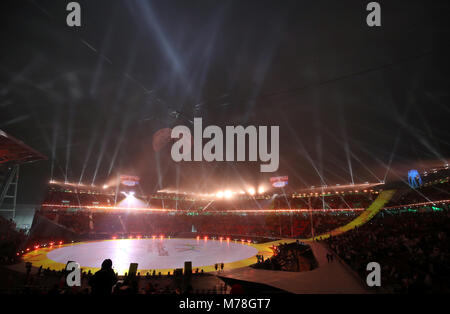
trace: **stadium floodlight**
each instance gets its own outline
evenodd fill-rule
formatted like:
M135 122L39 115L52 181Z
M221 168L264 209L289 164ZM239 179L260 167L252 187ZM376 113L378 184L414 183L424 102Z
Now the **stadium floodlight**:
M222 198L224 195L223 191L219 191L216 193L216 197L218 198Z
M249 188L247 192L249 193L247 194L254 195L255 193L255 189L253 188Z
M225 190L223 194L226 199L230 199L232 196L232 191L229 190Z
M135 197L135 192L133 191L128 192L121 191L122 194L125 195L125 199L122 200L119 204L120 206L132 209L139 208L145 208L146 206L145 202Z

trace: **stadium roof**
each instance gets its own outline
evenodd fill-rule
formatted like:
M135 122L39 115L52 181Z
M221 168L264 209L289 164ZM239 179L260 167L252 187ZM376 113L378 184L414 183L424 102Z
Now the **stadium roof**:
M0 164L11 163L19 164L23 163L27 163L46 159L48 158L37 151L23 143L23 142L0 130Z

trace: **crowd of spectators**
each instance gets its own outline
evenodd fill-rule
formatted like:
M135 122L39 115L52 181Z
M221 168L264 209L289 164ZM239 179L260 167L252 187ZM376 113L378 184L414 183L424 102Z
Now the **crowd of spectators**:
M269 258L264 259L264 255L257 255L257 263L252 266L255 268L262 269L286 271L298 272L311 270L317 267L317 263L312 253L310 246L297 241L292 243L286 244L286 243L273 247L273 255Z
M422 186L418 189L407 189L400 191L399 196L392 199L386 206L387 207L416 204L419 203L427 203L435 201L448 200L450 199L450 183L448 178L443 178L443 179L427 183Z
M70 205L74 206L79 205L110 205L114 204L114 197L113 195L98 191L90 191L86 189L78 188L67 188L51 185L48 190L44 198L43 204L66 205Z
M82 234L88 233L90 230L89 221L90 223L90 215L89 213L81 212L76 212L74 213L61 213L56 216L57 218L57 223L61 224L67 227L75 232L75 233Z
M188 233L193 231L202 235L235 236L258 237L311 237L311 216L307 213L297 213L293 214L287 213L267 214L251 213L247 214L239 213L201 213L194 215L186 213L169 214L165 213L136 213L130 212L112 213L80 211L73 213L69 213L63 210L57 211L41 211L38 215L43 215L50 220L65 227L79 235L91 236L97 234L102 234L110 236L131 235L154 235L175 236ZM314 226L315 234L329 231L354 219L360 212L333 212L325 213L315 212L312 219Z
M375 192L363 191L341 194L330 193L325 195L299 196L273 196L259 195L252 197L242 195L233 200L217 199L212 203L208 200L197 199L186 196L161 193L155 196L144 198L144 202L151 208L169 208L182 210L182 213L164 213L123 211L119 212L113 212L85 209L76 210L78 205L87 206L95 205L114 206L114 197L106 191L96 190L91 191L82 187L62 187L55 185L51 185L48 191L40 214L76 233L85 235L102 234L113 236L121 234L177 236L178 233L195 232L206 235L211 233L227 236L294 237L310 237L314 228L316 233L329 231L340 224L344 224L354 218L359 212L346 211L322 213L314 211L312 227L309 213L239 213L225 212L225 210L258 209L305 209L309 208L325 210L331 208L335 209L366 208L376 196ZM125 196L119 195L119 202ZM208 211L202 210L208 206Z
M370 262L378 262L381 267L381 278L382 286L386 291L399 293L432 292L446 293L450 292L450 267L448 263L450 259L450 208L446 205L437 210L428 208L403 212L383 212L379 214L368 223L358 228L338 236L326 240L332 250L344 261L364 278L367 274L366 265Z
M0 264L11 264L15 262L17 258L16 252L19 250L20 246L25 242L26 236L24 232L16 230L16 226L14 222L5 218L0 215Z
M193 272L191 276L190 283L186 285L182 277L177 275L173 272L166 274L151 272L141 275L140 273L130 276L127 275L121 276L113 272L113 269L107 266L104 267L104 262L101 270L96 273L83 271L81 275L81 286L69 287L66 283L66 276L65 272L39 268L29 273L21 273L6 269L0 269L1 273L0 284L0 294L48 295L86 295L91 294L104 295L157 294L225 294L232 293L231 287L226 285L223 281L214 276L197 271Z
M322 213L314 215L314 235L322 234L332 230L338 227L343 226L355 219L361 212L346 212L344 213ZM306 230L310 232L310 229ZM310 233L307 234L310 236Z
M94 213L92 214L93 226L94 230L93 231L102 233L112 233L123 232L124 230L121 221L121 216L117 214L101 213Z

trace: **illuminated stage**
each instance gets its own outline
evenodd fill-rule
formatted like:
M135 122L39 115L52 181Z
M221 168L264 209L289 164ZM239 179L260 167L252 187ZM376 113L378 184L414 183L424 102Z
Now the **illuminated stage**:
M206 272L215 270L214 264L223 262L226 270L247 266L256 262L255 254L261 254L267 257L273 255L269 247L275 243L255 244L238 241L194 239L173 239L147 238L145 239L124 239L84 242L56 246L52 248L43 248L32 251L23 256L24 262L31 262L33 266L59 270L63 269L68 261L75 261L80 264L83 270L97 271L104 259L111 258L115 271L122 275L129 269L129 264L133 262L138 263L138 271L142 274L155 270L164 274L177 268L184 268L184 261L192 261L193 271L197 268L202 269Z

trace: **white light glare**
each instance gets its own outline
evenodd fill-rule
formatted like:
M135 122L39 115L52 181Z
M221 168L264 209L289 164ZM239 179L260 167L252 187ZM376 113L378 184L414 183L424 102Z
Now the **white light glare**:
M225 195L223 196L227 199L230 199L232 196L232 192L229 190L225 190L223 194Z

